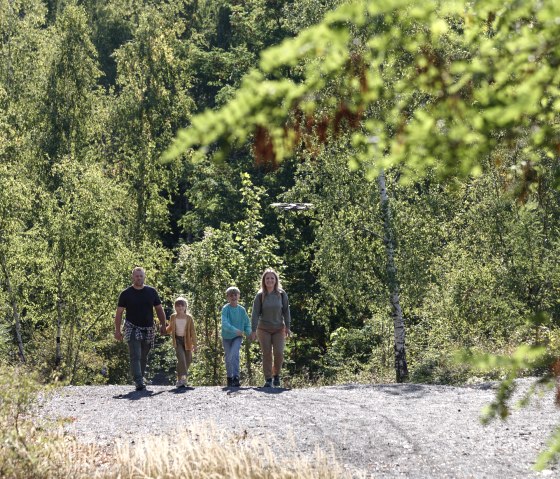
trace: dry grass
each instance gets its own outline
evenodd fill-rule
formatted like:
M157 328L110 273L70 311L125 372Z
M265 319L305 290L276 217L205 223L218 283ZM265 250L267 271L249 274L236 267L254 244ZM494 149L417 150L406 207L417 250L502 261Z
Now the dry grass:
M271 439L248 439L245 433L237 436L219 431L211 425L195 426L179 433L174 437L168 436L143 440L133 445L121 443L116 446L115 454L117 467L117 476L123 478L181 478L282 479L294 478L307 479L318 478L333 479L347 476L339 465L319 450L312 458L300 457L287 451L285 447L277 444L269 446Z
M0 450L0 477L8 479L44 479L92 477L92 472L101 462L101 458L105 456L97 446L80 444L75 439L64 434L62 429L36 427L30 422L21 422L18 431L18 435L6 433L6 428L3 432L3 446Z
M173 479L177 478L190 479L339 479L351 476L332 457L318 450L312 457L299 456L287 447L276 444L269 446L273 440L269 438L249 439L245 433L241 435L228 434L210 425L198 425L171 436L152 436L133 442L118 442L112 447L104 449L94 445L83 444L59 430L43 436L34 431L33 456L26 455L25 449L11 459L10 472L3 476L7 478L84 479L142 479L146 478Z

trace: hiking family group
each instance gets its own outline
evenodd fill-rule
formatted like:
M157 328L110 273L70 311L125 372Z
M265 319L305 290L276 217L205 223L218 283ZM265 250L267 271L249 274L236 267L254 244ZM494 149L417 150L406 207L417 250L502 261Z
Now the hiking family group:
M144 379L149 352L154 344L155 334L154 309L160 324L160 335L171 335L177 359L177 387L186 387L189 368L197 348L196 328L185 297L179 295L174 302L174 310L168 322L158 293L155 288L145 284L146 273L142 267L135 267L132 272L132 284L119 295L115 319L115 338L118 342L123 340L128 344L131 374L138 392L147 388ZM290 336L290 311L287 293L282 289L278 273L274 270L269 268L262 274L260 288L253 301L251 320L245 308L239 304L240 290L234 286L227 288L226 293L227 303L223 306L221 316L221 332L226 369L228 387L240 387L240 350L244 334L249 341L258 340L262 353L263 371L265 379L264 387L281 387L281 370L284 358L284 349L286 338Z

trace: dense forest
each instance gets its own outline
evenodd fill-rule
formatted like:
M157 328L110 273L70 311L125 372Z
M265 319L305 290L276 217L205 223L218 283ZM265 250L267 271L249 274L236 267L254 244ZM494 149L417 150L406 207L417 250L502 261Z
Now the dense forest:
M458 349L505 355L524 344L546 346L550 357L560 353L560 203L559 114L560 14L557 6L510 1L508 9L492 1L461 21L432 1L429 12L388 2L394 9L360 18L342 0L95 0L0 0L0 363L28 363L45 377L75 384L128 382L127 349L113 338L115 304L135 265L146 268L147 282L158 289L169 315L175 296L187 296L201 344L190 376L194 385L222 384L225 374L218 326L227 286L237 285L249 310L264 267L277 268L290 298L293 336L287 344L287 375L292 385L395 381L395 349L407 363L409 380L460 383L482 374L453 358ZM169 338L159 337L151 357L150 374L174 375L175 359ZM259 350L253 343L243 350L244 379L260 382ZM201 134L181 145L181 133L190 125ZM276 203L309 203L306 210L281 209ZM264 80L274 81L274 93L258 95ZM337 41L349 43L352 48L328 54ZM240 101L252 97L259 108L243 110ZM485 28L470 36L469 23ZM322 19L343 3L329 23ZM500 377L497 368L483 374ZM484 70L490 58L494 71Z

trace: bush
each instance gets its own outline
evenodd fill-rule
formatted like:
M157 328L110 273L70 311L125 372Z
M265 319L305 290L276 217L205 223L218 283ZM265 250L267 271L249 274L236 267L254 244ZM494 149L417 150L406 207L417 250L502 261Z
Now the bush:
M33 374L22 367L1 366L0 371L0 439L3 446L0 450L0 477L20 478L41 477L37 470L37 464L41 461L45 446L49 440L40 427L34 425L31 419L33 415L38 393L42 388Z
M411 368L410 381L414 383L426 383L452 385L458 385L466 383L470 378L474 376L474 372L467 365L459 364L455 361L452 356L443 353L439 355L428 355L422 358Z

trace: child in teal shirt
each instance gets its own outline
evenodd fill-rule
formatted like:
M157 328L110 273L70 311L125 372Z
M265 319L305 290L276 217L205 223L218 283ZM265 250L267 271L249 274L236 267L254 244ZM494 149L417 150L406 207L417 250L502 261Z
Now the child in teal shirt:
M243 333L248 337L251 333L251 325L246 311L244 307L238 304L240 293L239 289L235 287L229 287L226 291L228 303L222 308L221 322L222 338L225 355L225 360L227 376L227 387L240 387L239 372L240 355Z

